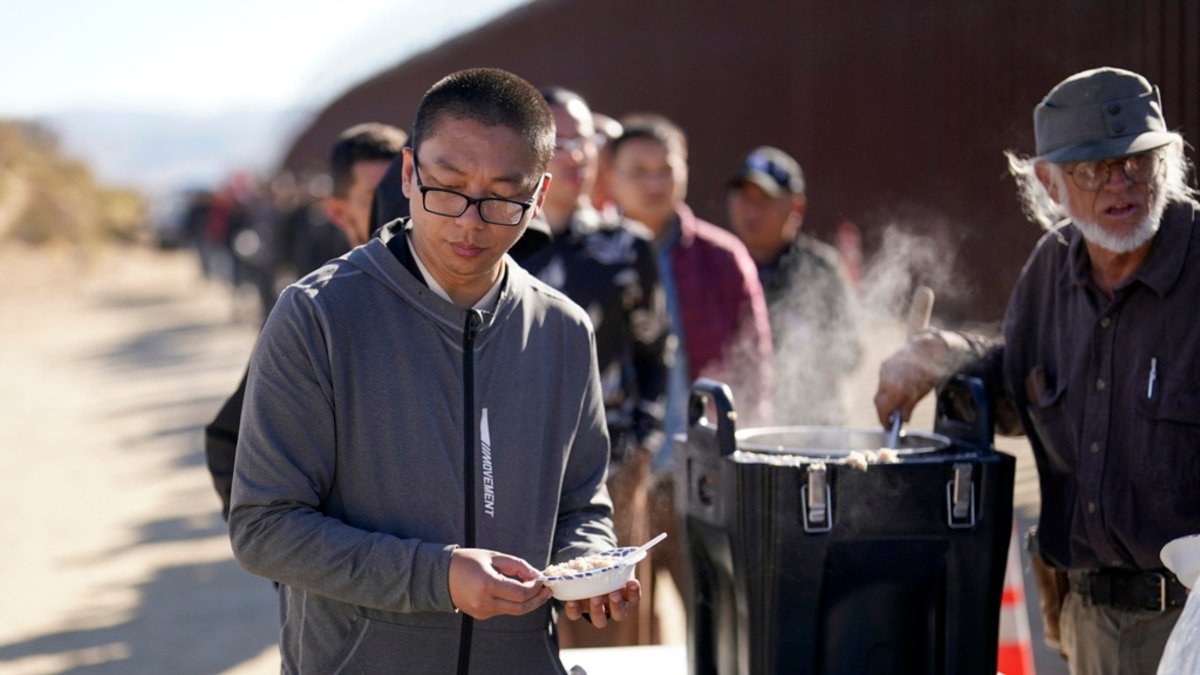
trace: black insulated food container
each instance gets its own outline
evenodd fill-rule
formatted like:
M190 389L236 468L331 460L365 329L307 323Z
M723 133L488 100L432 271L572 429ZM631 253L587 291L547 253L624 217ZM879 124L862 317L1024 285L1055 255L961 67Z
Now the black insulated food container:
M938 393L934 434L906 431L891 462L863 465L855 450L879 450L888 434L881 431L815 427L782 427L736 430L732 396L724 383L699 379L690 392L688 434L675 440L674 455L676 509L683 531L689 672L696 675L781 673L899 675L995 675L1000 606L1011 526L1015 458L995 451L990 411L980 381L957 376ZM715 410L715 427L706 419L705 410Z

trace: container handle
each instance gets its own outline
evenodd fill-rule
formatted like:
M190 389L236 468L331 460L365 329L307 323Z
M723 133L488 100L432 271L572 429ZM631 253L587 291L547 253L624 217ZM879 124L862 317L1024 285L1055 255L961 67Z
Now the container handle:
M934 431L955 441L972 445L975 451L985 453L994 451L994 433L991 409L984 384L979 378L957 374L950 379L938 393L937 406Z
M727 457L736 451L735 433L736 429L736 411L734 410L733 395L727 384L707 378L700 378L693 383L688 405L688 416L689 434L698 431L702 428L712 428L705 425L705 400L710 398L716 410L716 437L721 457Z

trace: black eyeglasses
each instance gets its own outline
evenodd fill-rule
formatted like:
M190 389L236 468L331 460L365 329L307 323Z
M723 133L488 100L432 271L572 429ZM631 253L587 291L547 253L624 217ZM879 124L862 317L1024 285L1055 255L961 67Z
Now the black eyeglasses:
M1064 168L1065 172L1071 175L1077 186L1082 190L1092 192L1098 191L1110 181L1113 166L1118 166L1126 178L1135 183L1147 184L1157 175L1162 165L1159 154L1151 151L1119 158L1076 163L1071 169Z
M525 202L493 197L481 198L473 198L452 190L441 188L424 186L419 175L418 160L414 152L413 159L413 167L417 182L417 186L422 196L422 203L425 210L438 215L455 218L462 216L472 204L476 205L481 219L486 223L505 226L515 226L520 224L527 210L533 206L536 200L536 194Z

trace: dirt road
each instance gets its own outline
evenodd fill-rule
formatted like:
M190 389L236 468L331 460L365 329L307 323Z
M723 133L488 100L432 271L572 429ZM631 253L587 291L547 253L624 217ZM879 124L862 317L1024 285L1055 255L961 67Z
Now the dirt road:
M102 254L88 263L64 254L28 256L8 249L0 257L7 281L0 293L0 370L4 382L0 413L0 475L7 477L0 499L3 572L0 576L0 671L14 675L50 673L170 673L191 674L276 672L273 590L269 582L246 575L232 559L225 530L203 461L202 426L237 383L257 332L252 322L234 322L229 292L218 284L201 283L190 255L139 250Z
M238 381L257 333L256 322L222 284L203 281L190 254L136 249L99 254L87 260L67 254L31 254L5 248L0 255L5 281L0 291L0 470L5 479L0 505L0 672L10 675L65 673L76 675L195 675L277 673L275 594L269 582L243 572L232 559L226 532L203 458L202 429ZM872 352L849 389L855 424L873 424L869 404L879 357L895 345L873 337ZM1026 447L1019 443L1006 446L1019 457L1017 501L1023 525L1036 511L1036 489ZM1039 674L1066 673L1044 649L1034 637ZM663 627L671 642L683 641L682 625Z

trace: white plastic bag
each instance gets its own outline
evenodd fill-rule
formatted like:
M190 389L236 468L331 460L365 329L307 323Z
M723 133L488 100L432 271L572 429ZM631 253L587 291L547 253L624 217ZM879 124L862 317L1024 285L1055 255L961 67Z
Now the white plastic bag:
M1170 635L1156 675L1195 675L1200 672L1200 593L1193 591L1189 595L1181 616Z

